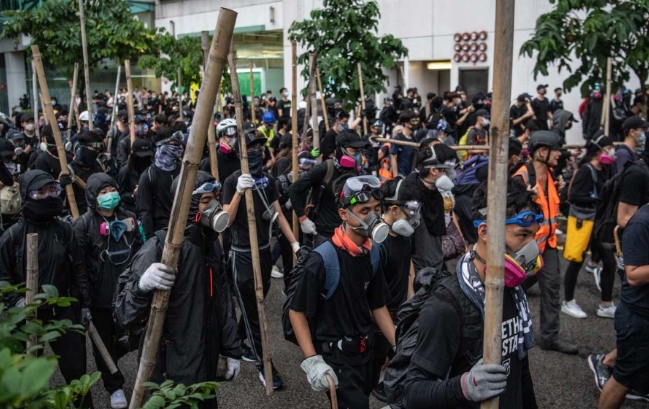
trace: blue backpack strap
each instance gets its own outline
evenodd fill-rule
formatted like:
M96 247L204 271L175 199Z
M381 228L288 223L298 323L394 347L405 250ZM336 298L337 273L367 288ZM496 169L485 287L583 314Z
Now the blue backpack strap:
M372 266L372 279L376 274L381 266L381 257L385 252L384 248L381 244L373 242L372 247L370 253L371 262Z
M338 260L338 255L331 241L326 241L315 249L314 252L318 253L322 257L326 273L325 285L323 293L325 300L330 298L336 290L340 280L340 268Z

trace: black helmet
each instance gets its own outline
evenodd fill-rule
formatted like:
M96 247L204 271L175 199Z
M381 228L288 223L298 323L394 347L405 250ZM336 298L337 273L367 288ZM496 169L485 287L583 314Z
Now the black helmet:
M537 149L541 147L547 147L551 150L557 150L561 148L560 138L559 135L552 131L542 130L533 133L530 137L528 147L531 154Z

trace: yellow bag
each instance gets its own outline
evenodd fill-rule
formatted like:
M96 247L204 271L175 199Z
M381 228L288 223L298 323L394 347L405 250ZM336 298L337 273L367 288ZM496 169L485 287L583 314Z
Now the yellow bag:
M464 135L461 136L458 142L458 145L462 146L466 146L467 144L468 139L468 135L471 130L474 127L469 127ZM467 160L468 152L469 151L463 150L459 150L457 151L456 151L461 160L462 161L463 161Z
M588 248L595 221L579 219L574 216L568 216L567 223L567 233L564 251L564 258L569 261L582 262L584 258L584 254ZM577 227L579 220L581 223L581 227Z

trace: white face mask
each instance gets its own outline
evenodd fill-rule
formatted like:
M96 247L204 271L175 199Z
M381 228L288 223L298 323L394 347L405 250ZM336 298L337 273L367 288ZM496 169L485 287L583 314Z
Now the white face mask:
M462 99L460 98L455 98L454 101L455 105L460 105L462 101Z
M439 178L435 181L435 185L438 190L446 191L450 191L453 189L454 185L453 181L448 176L444 174Z
M287 98L291 95L290 94L289 92L286 92L282 95L285 95L283 96Z
M25 130L27 131L31 131L30 132L35 130L35 124L31 123L32 124L28 124L25 126Z
M483 119L481 123L483 124L481 125L485 127L488 126L490 124L490 120L488 119Z

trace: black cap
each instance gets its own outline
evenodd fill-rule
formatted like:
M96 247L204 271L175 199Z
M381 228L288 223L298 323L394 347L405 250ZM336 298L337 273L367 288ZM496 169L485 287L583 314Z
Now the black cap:
M293 139L291 134L287 132L283 135L282 136L280 140L280 149L284 147L289 148L289 149L292 148L292 139Z
M257 138L255 134L253 133L249 133L247 134L246 135L246 145L248 148L257 145L265 145L267 141L267 138Z
M526 94L521 94L517 97L517 101L520 102L525 102L526 98L527 98Z
M26 187L29 190L37 190L48 184L57 183L50 174L45 172L39 173L30 181Z
M548 84L539 84L537 87L537 91L538 91L543 88L547 88L548 86Z
M479 110L475 111L475 115L478 116L490 119L490 113L485 109L477 109Z
M342 131L336 138L336 146L346 148L346 147L359 148L363 148L367 146L368 142L363 141L359 135L354 131L347 129Z
M602 149L606 146L612 146L614 142L612 138L604 135L603 131L602 130L600 135L595 134L591 140L592 143L601 149Z
M14 146L9 140L2 138L4 139L0 139L0 156L13 156L15 147Z
M624 132L628 132L629 130L636 129L640 128L645 129L649 128L649 123L641 119L640 117L636 116L632 116L628 118L623 122L622 128Z
M32 120L34 120L34 116L32 114L26 113L28 114L23 114L21 117L21 122L26 122Z
M132 150L135 155L139 157L154 156L154 146L149 140L141 138L136 138L133 144Z

